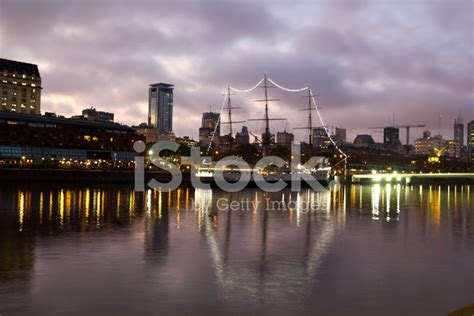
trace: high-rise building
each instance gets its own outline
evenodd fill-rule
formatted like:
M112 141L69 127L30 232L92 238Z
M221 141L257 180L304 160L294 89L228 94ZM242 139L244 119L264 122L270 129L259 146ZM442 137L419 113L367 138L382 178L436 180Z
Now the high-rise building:
M216 141L220 134L220 123L219 125L220 118L220 114L215 112L204 112L202 116L202 125L199 129L199 141L201 146L205 146L209 145L214 136Z
M400 144L399 135L399 129L394 127L385 127L384 130L384 144Z
M173 95L174 85L165 83L158 83L149 85L149 107L148 124L153 127L158 129L159 133L168 133L172 132L173 126L172 127L173 119Z
M460 118L455 119L453 127L454 129L454 140L461 146L465 145L464 144L464 127L461 116Z
M0 110L19 113L36 114L40 114L41 100L41 77L37 65L4 59L0 59L0 77L1 83L0 106Z
M468 153L468 161L474 163L474 120L467 124L467 135Z

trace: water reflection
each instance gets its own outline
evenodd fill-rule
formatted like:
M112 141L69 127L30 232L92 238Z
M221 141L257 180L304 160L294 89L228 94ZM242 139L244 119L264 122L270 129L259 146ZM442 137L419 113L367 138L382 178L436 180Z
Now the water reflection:
M104 241L104 252L110 252L111 260L123 264L118 273L140 266L142 270L134 277L140 291L136 298L150 303L158 294L172 302L180 299L191 304L200 302L217 303L220 307L240 310L254 306L291 306L296 310L312 306L315 293L322 295L317 289L322 286L332 286L326 279L335 265L333 256L351 260L338 250L345 244L341 240L357 239L361 233L372 232L365 237L368 244L380 239L396 243L400 234L404 236L403 242L421 243L418 247L427 247L425 240L432 242L433 238L442 238L443 242L458 247L464 244L472 253L474 234L474 216L471 203L473 193L469 185L434 185L416 186L396 184L344 185L339 192L315 192L308 190L297 193L289 191L269 194L252 188L236 193L228 193L213 189L207 190L184 187L171 192L152 190L137 194L129 186L59 187L48 189L41 187L4 187L0 189L0 300L27 300L31 292L31 280L41 289L42 279L59 272L48 266L65 262L77 243L85 249L78 249L85 263L84 271L76 271L78 278L88 280L90 271L106 274L97 265L89 266L87 260L95 255L94 243ZM36 298L26 305L34 312L47 307ZM16 312L18 307L14 302L4 307L6 312ZM125 286L120 280L109 281L111 288ZM91 243L82 245L82 238L89 236ZM229 210L232 200L237 204L237 209ZM228 202L228 208L222 210L223 200ZM53 257L46 256L49 250L55 252ZM355 284L350 284L355 289L363 291ZM130 252L138 255L131 259Z

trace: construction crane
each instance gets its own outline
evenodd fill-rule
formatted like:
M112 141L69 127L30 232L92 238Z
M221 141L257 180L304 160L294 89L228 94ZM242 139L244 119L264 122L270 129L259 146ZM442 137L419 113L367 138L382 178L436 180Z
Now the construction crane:
M413 128L419 128L426 127L426 125L424 124L419 124L415 125L396 125L392 126L376 127L371 127L368 129L383 129L391 127L394 128L405 128L406 130L406 145L409 145L410 143L410 129Z

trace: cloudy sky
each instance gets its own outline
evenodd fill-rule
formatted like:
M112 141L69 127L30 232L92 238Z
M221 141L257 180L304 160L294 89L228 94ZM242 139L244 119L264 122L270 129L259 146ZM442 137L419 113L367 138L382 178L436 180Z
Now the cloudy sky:
M82 108L90 106L115 113L117 121L131 125L147 121L147 105L148 83L166 82L175 84L174 131L179 135L197 136L201 113L210 109L218 110L222 103L222 94L228 83L242 89L252 86L266 73L278 83L293 88L309 85L319 94L319 102L327 125L347 127L350 141L356 134L370 132L366 127L391 124L395 117L395 124L425 124L435 134L440 128L446 138L452 138L452 122L461 110L465 122L474 120L474 39L474 2L470 0L439 1L435 0L369 1L358 0L336 1L181 1L70 1L0 0L0 57L38 64L43 79L42 112L51 111L68 116L79 113ZM306 113L296 110L305 106L306 100L297 93L284 93L271 88L270 95L281 100L271 105L271 117L287 117L289 122L273 122L273 130L287 130L306 125ZM252 93L233 96L233 103L242 108L234 111L235 119L263 118L263 105L251 101L262 98L262 88ZM262 131L262 123L248 122L249 128L257 133ZM296 137L302 139L306 132L295 130ZM414 130L412 139L421 135L422 130ZM374 137L380 139L382 134L374 132Z

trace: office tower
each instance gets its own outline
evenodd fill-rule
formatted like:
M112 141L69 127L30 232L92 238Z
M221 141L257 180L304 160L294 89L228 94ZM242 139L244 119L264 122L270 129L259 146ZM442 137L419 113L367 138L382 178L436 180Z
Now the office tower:
M459 116L456 120L455 118L453 129L454 127L454 140L459 144L462 146L464 145L464 127L461 116L460 118Z
M37 65L4 59L0 59L0 77L1 83L0 106L0 110L19 113L36 114L40 114L41 98L41 77Z
M399 129L394 127L385 127L384 130L384 144L400 144L399 135Z
M158 83L149 85L149 107L148 124L152 127L157 128L160 133L168 133L172 132L173 114L173 95L174 85L165 83Z

